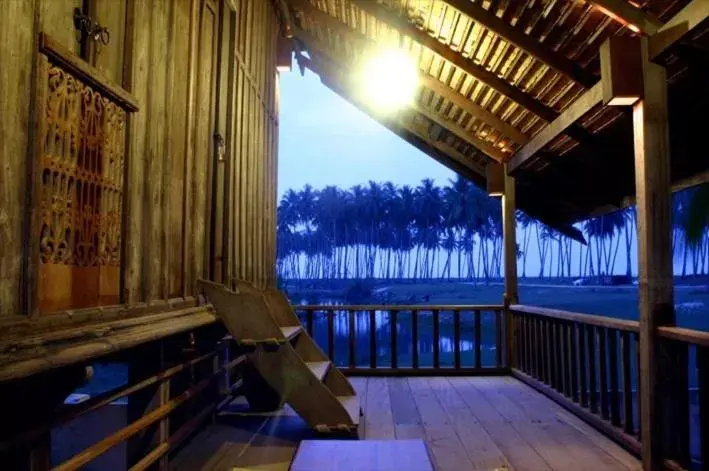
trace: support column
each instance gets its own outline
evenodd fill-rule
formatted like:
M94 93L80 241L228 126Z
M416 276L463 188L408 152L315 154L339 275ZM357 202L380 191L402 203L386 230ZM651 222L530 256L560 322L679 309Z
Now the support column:
M508 174L507 164L504 164L503 169L504 189L502 199L503 233L504 255L504 282L505 290L504 295L505 317L505 345L506 367L514 367L513 360L516 356L517 334L516 327L512 321L507 309L510 304L515 304L519 302L517 277L517 253L516 230L516 196L515 179Z
M508 171L507 164L504 164L503 170L504 178L504 193L502 199L503 227L504 253L504 264L505 303L513 304L519 301L518 293L517 272L517 253L516 230L516 196L515 179L507 173Z
M662 469L662 459L671 457L683 461L679 445L685 435L688 441L688 417L683 414L673 392L687 387L686 350L674 348L669 342L660 343L656 328L661 325L673 325L675 321L673 302L673 270L672 266L670 160L666 71L648 60L648 40L643 38L641 50L643 86L641 99L633 106L638 242L638 271L640 326L640 388L639 393L643 470Z

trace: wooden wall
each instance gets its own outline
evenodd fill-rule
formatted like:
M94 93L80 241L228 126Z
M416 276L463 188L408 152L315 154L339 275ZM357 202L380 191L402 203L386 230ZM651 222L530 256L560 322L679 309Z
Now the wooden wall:
M129 120L124 188L121 276L121 301L131 303L196 295L196 280L202 276L225 282L237 276L265 287L275 284L275 212L276 204L277 102L276 43L279 29L271 0L91 0L91 15L111 30L111 44L98 48L92 64L113 83L121 85L136 98L140 108ZM28 219L34 199L32 182L34 157L32 142L37 117L33 110L38 33L44 32L78 55L81 51L73 21L73 11L85 3L81 0L25 0L5 2L0 10L0 154L0 248L0 316L36 314L34 260L30 249L38 234L32 234ZM223 139L222 152L217 144L216 133Z

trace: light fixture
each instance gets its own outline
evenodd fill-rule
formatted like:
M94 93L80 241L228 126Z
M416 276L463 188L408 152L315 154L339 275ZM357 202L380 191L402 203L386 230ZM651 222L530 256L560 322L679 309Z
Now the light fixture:
M393 111L408 106L413 101L418 83L418 67L415 60L401 49L385 49L365 60L362 66L361 75L362 92L373 107L383 112Z
M292 57L293 45L292 40L284 37L279 37L277 47L277 72L287 72L291 71L292 65Z
M485 166L486 174L486 183L488 195L494 197L500 197L504 195L504 169L502 164L490 162Z
M599 51L601 66L601 80L603 103L612 106L631 106L642 97L643 89L640 40L636 37L613 37L605 41L601 46Z

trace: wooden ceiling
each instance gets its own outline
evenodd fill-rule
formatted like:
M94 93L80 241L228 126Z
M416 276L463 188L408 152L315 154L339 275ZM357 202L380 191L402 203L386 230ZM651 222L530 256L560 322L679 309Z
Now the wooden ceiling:
M632 194L632 130L628 128L629 110L601 105L599 47L610 36L641 35L651 36L654 57L667 67L671 85L691 96L702 91L692 88L691 77L702 77L709 55L705 36L708 0L526 0L287 0L298 61L322 77L322 82L440 162L484 185L485 167L492 162L506 163L518 182L518 205L528 213L558 228L603 209L617 207ZM400 47L418 60L420 85L413 106L393 116L384 116L371 109L359 96L354 81L358 64L378 47Z

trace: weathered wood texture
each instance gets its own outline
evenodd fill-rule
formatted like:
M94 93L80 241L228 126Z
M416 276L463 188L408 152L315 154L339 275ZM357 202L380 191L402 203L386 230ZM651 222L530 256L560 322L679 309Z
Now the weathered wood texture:
M42 32L81 62L91 65L112 88L133 97L140 110L127 118L121 233L120 271L110 279L116 301L129 304L197 295L196 278L208 277L222 281L235 277L251 281L261 288L275 283L275 236L277 124L276 44L279 31L276 12L268 0L227 1L223 0L30 0L10 3L0 11L0 89L0 132L2 205L0 239L0 316L36 314L40 295L38 259L39 233L30 217L37 212L37 145L39 98L42 87L36 86L39 36ZM110 44L87 47L80 42L73 19L75 7L81 9L110 31ZM55 309L79 307L65 304Z
M640 469L638 461L591 427L567 413L558 405L515 379L498 377L482 378L358 378L355 387L364 399L360 438L377 440L424 439L436 470L488 470L492 469L545 470L588 469L593 462L594 469L613 470ZM249 413L239 405L231 404L218 418L216 423L202 432L174 458L170 465L172 470L223 470L242 469L287 470L300 440L314 438L313 433L304 421L287 408L280 412L261 415Z
M27 160L31 120L28 110L30 106L36 31L35 18L37 7L37 1L9 2L0 9L0 65L0 117L0 158L2 162L0 168L0 248L0 317L22 313L23 260L24 246L23 241L24 211L26 188Z

